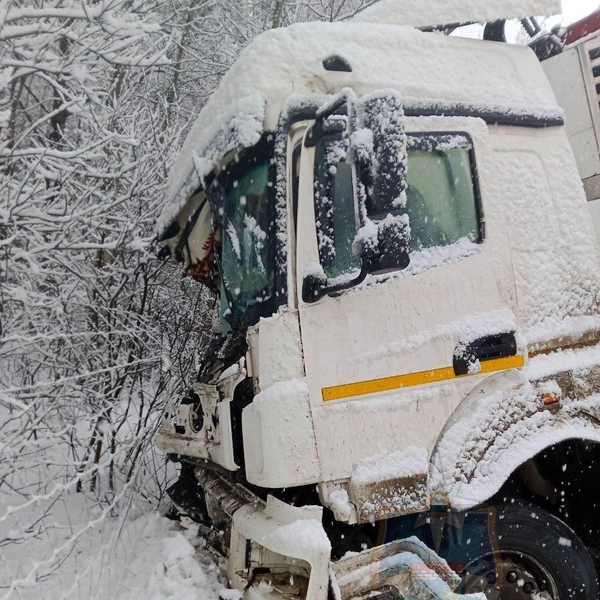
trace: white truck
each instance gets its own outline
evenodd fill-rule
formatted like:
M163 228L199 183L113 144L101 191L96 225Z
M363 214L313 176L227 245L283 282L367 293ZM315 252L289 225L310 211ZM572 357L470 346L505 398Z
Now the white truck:
M227 556L229 583L248 597L449 599L468 593L490 600L599 598L600 519L596 513L600 488L600 259L583 189L560 108L540 62L529 48L456 37L406 26L382 25L368 12L361 22L302 24L263 33L244 50L199 116L184 145L170 181L169 200L159 221L162 242L192 275L219 295L223 332L207 356L192 391L168 403L156 442L181 467L181 478L170 491L174 502L198 521L212 544ZM442 3L401 17L418 28L540 13L540 1ZM435 13L439 22L423 22Z

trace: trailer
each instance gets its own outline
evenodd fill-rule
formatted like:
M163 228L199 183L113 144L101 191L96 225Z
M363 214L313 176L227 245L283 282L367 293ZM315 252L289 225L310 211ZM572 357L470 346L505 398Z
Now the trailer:
M300 24L260 34L243 52L197 118L172 173L167 202L158 223L162 244L190 275L208 286L220 300L219 334L191 390L169 400L156 438L158 446L182 467L180 479L169 491L176 506L196 520L212 546L227 556L229 583L248 598L363 598L447 599L470 593L487 600L597 600L600 523L595 511L600 489L600 256L565 118L541 63L530 48L442 35L458 23L540 13L541 1L437 3L443 23L425 22L437 7L399 12L401 25L380 23L375 11L353 22Z
M574 151L575 158L589 204L588 204L598 237L600 234L600 58L600 9L565 30L561 37L562 47L560 52L542 62L543 67L556 95L558 101L565 111L565 127Z

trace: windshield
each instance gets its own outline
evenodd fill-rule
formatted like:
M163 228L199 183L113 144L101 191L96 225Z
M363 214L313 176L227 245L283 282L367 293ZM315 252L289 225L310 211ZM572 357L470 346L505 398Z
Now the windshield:
M272 239L269 235L270 209L268 194L269 159L265 156L248 158L243 156L226 172L219 185L221 201L218 209L222 230L221 272L221 315L231 321L232 317L240 316L252 306L272 298L274 289L274 275L272 265Z

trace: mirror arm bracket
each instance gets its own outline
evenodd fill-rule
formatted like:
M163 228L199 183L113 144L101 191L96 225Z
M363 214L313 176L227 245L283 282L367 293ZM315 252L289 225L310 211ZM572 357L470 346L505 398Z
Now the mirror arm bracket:
M304 144L305 148L310 148L315 147L318 142L323 136L327 134L325 122L328 118L334 115L340 114L341 109L347 104L348 99L345 95L339 98L331 105L321 112L318 112L316 116L315 121L308 130L305 137Z
M362 261L360 273L355 278L336 284L328 284L327 280L318 276L310 275L304 278L302 289L302 298L304 302L308 304L316 302L325 296L344 291L361 284L366 278L368 271L365 261Z

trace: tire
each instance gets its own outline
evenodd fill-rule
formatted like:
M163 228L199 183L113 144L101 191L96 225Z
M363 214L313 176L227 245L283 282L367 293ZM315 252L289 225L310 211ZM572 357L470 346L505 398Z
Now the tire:
M596 600L600 598L597 575L591 556L582 542L566 524L553 515L535 505L514 501L457 514L432 511L427 517L427 527L419 527L419 518L414 520L411 528L462 577L461 593L483 592L488 600Z

